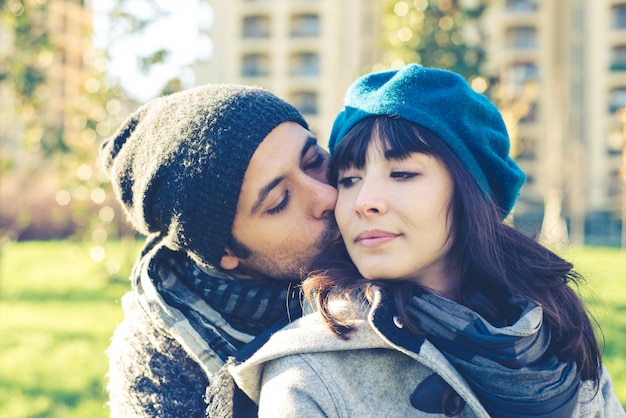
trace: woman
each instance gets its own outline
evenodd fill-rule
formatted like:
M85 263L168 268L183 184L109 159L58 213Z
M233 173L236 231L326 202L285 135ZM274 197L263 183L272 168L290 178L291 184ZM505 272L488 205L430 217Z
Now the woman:
M328 250L317 262L319 270L302 284L317 311L275 333L247 362L229 368L238 386L259 405L259 416L327 416L331 417L382 416L477 416L516 417L625 416L602 362L592 325L580 299L570 286L580 281L571 264L502 222L512 209L524 179L523 173L508 155L510 142L498 109L454 73L411 65L398 70L371 74L357 80L348 91L344 111L337 117L330 140L332 159L328 174L340 191L335 214L344 242Z

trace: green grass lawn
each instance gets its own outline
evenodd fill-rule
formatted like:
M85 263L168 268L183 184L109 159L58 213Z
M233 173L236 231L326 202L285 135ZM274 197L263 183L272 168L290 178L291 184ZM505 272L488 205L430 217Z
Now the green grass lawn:
M127 277L138 249L134 242L123 245L119 242L105 246L110 270L116 270L115 262L120 263L118 275L107 273L106 262L96 263L90 260L90 245L68 242L30 242L8 245L3 248L0 259L0 418L39 417L109 417L104 386L107 361L105 350L109 343L113 329L123 316L118 299L131 287Z
M130 288L127 276L139 248L137 243L111 243L105 247L107 258L101 264L90 260L90 244L67 242L33 242L5 245L0 255L0 418L40 417L89 418L108 417L104 387L107 367L106 349L115 326L123 317L118 299ZM626 405L626 312L626 255L617 249L593 248L563 250L564 256L574 262L587 279L587 285L582 289L591 310L601 324L605 338L605 362L612 375L621 404ZM115 263L119 263L119 272L112 274L116 269Z
M584 275L586 283L581 289L589 310L600 324L604 338L604 349L603 360L612 377L616 392L622 403L626 408L626 253L618 249L613 249L587 247L569 249L561 252L562 256L572 262L578 271Z

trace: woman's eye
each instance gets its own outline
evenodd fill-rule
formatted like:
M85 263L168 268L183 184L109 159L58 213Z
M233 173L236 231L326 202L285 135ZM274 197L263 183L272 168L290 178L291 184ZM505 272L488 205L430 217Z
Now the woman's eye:
M418 173L412 172L397 171L391 173L391 177L395 179L404 180L406 180L414 177L418 175Z
M287 190L284 197L279 204L267 210L266 213L271 215L276 214L280 212L287 207L288 204L290 199L290 195L288 191Z
M357 182L359 178L354 176L348 176L340 178L337 183L339 187L348 188L350 187Z

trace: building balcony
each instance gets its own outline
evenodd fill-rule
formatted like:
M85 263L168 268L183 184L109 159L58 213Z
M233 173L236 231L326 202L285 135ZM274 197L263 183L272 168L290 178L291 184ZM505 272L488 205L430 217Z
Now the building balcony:
M617 90L622 90L626 89L626 78L623 70L618 71L612 71L607 74L607 84L610 91Z
M626 29L626 2L623 0L619 1L615 1L611 8L611 27L614 29Z
M521 14L515 13L506 13L506 12L502 14L502 23L504 27L510 26L512 25L517 26L521 25L534 26L538 26L539 17L539 13L534 12Z
M246 12L252 12L267 11L272 10L273 6L271 1L265 0L245 0L242 5Z
M272 24L271 20L268 16L262 15L251 15L253 16L248 16L243 19L242 38L247 39L266 39L271 37L272 28Z
M618 45L622 44L626 45L626 28L619 28L617 29L612 29L609 33L609 42L614 45Z
M540 56L540 52L538 48L532 49L521 49L509 47L508 46L500 52L499 60L503 66L509 66L514 64L517 62L521 62L538 63Z
M289 37L288 41L291 53L300 52L304 52L314 50L319 50L321 42L321 37Z
M321 24L319 15L315 13L301 13L292 16L290 20L290 28L289 30L291 38L316 38L320 36L321 32Z
M295 106L303 115L308 116L319 115L319 95L317 91L313 90L302 89L295 91L291 92L289 96L289 102Z
M536 12L538 8L538 0L506 0L503 7L505 12L513 14L524 14Z
M619 78L623 78L626 74L626 61L614 61L610 64L609 68L611 72L621 73Z

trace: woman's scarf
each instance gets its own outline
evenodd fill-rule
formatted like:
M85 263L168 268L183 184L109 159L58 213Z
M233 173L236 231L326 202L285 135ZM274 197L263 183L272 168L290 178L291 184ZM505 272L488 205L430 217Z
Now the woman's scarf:
M421 292L411 298L407 311L410 319L462 374L486 410L494 417L559 417L570 416L576 405L580 381L574 360L563 360L548 352L550 332L543 324L543 312L540 305L520 297L512 297L509 301L511 314L517 318L511 326L495 327L472 310L452 301L428 292Z
M183 348L201 367L210 381L227 359L262 332L276 322L289 317L294 319L301 316L301 308L297 290L290 283L270 280L256 280L248 276L231 275L217 269L199 266L183 253L173 251L161 245L156 245L144 254L133 270L133 285L141 305L154 324L159 330L177 341Z

